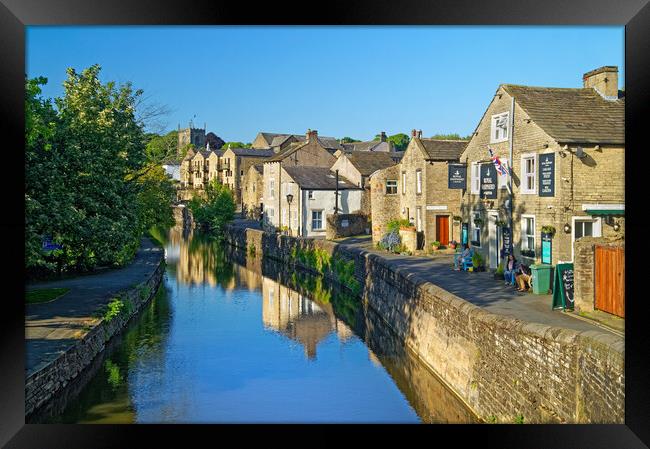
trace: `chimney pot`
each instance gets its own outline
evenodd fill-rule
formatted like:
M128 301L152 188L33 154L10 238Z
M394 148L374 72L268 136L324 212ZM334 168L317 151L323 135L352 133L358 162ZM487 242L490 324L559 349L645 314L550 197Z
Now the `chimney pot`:
M422 137L422 130L418 130L417 135L417 136L420 140Z
M415 138L417 135L417 133L415 129L412 129L411 134L412 138Z
M381 131L380 136L380 140L381 142L385 142L387 141L387 137L385 132L383 131Z

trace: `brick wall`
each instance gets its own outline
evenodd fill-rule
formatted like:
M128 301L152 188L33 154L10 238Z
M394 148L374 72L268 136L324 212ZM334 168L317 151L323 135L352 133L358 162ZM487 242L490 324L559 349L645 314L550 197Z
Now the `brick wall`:
M520 414L526 423L624 423L624 338L592 331L583 332L524 322L510 317L492 314L428 282L423 281L407 271L391 268L383 257L327 241L296 238L231 227L226 233L226 241L245 249L250 239L263 249L263 255L288 263L292 248L318 248L355 262L355 276L364 286L360 299L374 310L406 346L482 419L510 423Z

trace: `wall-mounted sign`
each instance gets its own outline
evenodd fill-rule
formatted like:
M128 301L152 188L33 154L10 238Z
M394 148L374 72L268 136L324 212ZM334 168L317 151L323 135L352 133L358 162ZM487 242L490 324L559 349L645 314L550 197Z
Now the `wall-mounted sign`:
M574 310L574 268L573 263L556 264L555 271L553 294L553 299L552 308L554 309L558 308Z
M448 189L466 189L466 173L467 169L465 164L448 164Z
M426 205L426 210L447 210L447 205L428 205L427 207Z
M490 164L482 164L480 167L480 194L481 198L490 199L497 199L497 176L498 174L493 164L489 163Z
M51 236L43 236L42 241L42 250L48 252L46 251L51 251L64 248L62 246L57 244L53 243L52 238Z
M553 197L554 193L555 153L539 154L539 197Z
M462 223L461 239L461 243L463 246L468 243L468 223Z
M542 233L541 236L541 248L542 252L541 257L541 264L551 264L552 258L552 234Z
M349 221L346 219L341 221L341 226L344 227L348 227L349 225Z
M511 232L509 227L502 227L502 233L503 247L502 251L503 253L503 257L507 257L512 251L512 247Z

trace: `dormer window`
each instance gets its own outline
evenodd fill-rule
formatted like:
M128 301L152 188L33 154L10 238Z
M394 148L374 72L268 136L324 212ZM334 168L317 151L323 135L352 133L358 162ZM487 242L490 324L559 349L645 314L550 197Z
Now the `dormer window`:
M509 118L509 111L504 113L498 114L492 116L491 135L491 143L503 142L508 140Z

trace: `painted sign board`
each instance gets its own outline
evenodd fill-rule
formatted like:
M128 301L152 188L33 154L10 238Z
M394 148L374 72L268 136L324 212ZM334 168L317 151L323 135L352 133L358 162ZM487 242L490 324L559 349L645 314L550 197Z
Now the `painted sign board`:
M480 194L481 198L490 199L497 199L497 176L498 174L492 162L487 164L482 164L480 167Z
M447 210L447 206L445 205L428 205L427 207L426 205L426 210Z
M344 228L349 226L349 221L346 219L345 219L341 221L341 226L344 227Z
M543 233L541 235L541 264L551 264L552 256L552 238L551 234Z
M555 270L552 308L555 309L559 308L574 310L574 268L573 263L563 263L556 265Z
M555 166L555 153L539 154L539 197L554 197Z
M62 246L57 244L53 243L52 238L51 236L43 236L42 241L42 250L45 251L51 251L64 248Z
M466 175L467 169L465 164L448 164L448 189L466 189Z
M502 253L503 257L507 257L512 251L512 247L511 232L509 227L502 227L502 238L503 244Z

